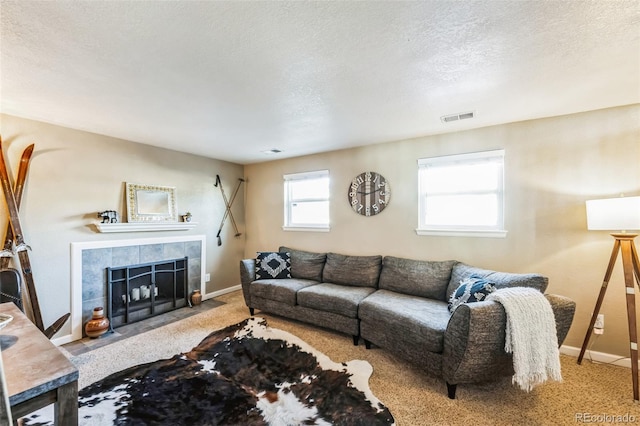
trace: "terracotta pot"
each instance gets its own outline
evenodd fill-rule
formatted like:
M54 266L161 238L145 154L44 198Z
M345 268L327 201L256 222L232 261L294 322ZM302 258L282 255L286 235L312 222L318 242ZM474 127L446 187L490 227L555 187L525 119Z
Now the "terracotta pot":
M201 290L194 290L191 296L191 301L193 306L201 304L202 300Z
M88 337L92 338L96 338L102 335L109 330L109 321L104 315L104 311L102 307L97 307L93 309L92 319L88 321L85 325L85 332Z

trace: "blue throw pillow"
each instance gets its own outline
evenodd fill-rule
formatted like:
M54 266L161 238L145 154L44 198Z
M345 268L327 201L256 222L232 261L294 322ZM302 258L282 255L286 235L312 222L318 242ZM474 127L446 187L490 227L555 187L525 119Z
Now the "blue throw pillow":
M291 264L290 253L286 252L258 252L256 259L256 280L267 279L278 279L291 278Z
M471 275L470 277L462 280L458 288L452 294L448 306L449 310L452 314L461 304L480 301L484 300L488 294L496 290L495 284L488 281L484 278L477 275Z

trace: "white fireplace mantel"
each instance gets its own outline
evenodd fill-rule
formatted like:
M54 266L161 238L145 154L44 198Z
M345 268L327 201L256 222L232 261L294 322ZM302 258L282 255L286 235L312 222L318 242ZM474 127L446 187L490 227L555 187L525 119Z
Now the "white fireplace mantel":
M103 233L142 232L149 231L176 231L189 230L195 228L198 223L194 222L142 222L138 223L95 223L98 232Z

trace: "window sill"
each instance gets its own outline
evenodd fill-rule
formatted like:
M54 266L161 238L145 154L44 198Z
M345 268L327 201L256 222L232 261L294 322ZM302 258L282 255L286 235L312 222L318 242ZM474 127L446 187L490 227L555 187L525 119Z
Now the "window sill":
M302 227L284 226L281 228L285 231L290 231L309 232L328 232L330 231L330 227Z
M506 238L507 232L506 230L466 230L444 229L415 229L418 236L443 236L466 237L493 238Z

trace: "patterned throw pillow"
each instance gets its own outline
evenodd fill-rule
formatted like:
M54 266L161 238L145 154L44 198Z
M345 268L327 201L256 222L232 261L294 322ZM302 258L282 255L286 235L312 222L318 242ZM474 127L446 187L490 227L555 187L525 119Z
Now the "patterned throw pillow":
M486 279L476 275L472 275L468 278L461 280L459 287L452 294L448 306L449 310L452 314L461 304L480 301L484 300L488 294L496 290L495 284L488 281Z
M291 266L290 253L284 252L258 252L256 259L256 280L267 279L278 279L291 278Z

